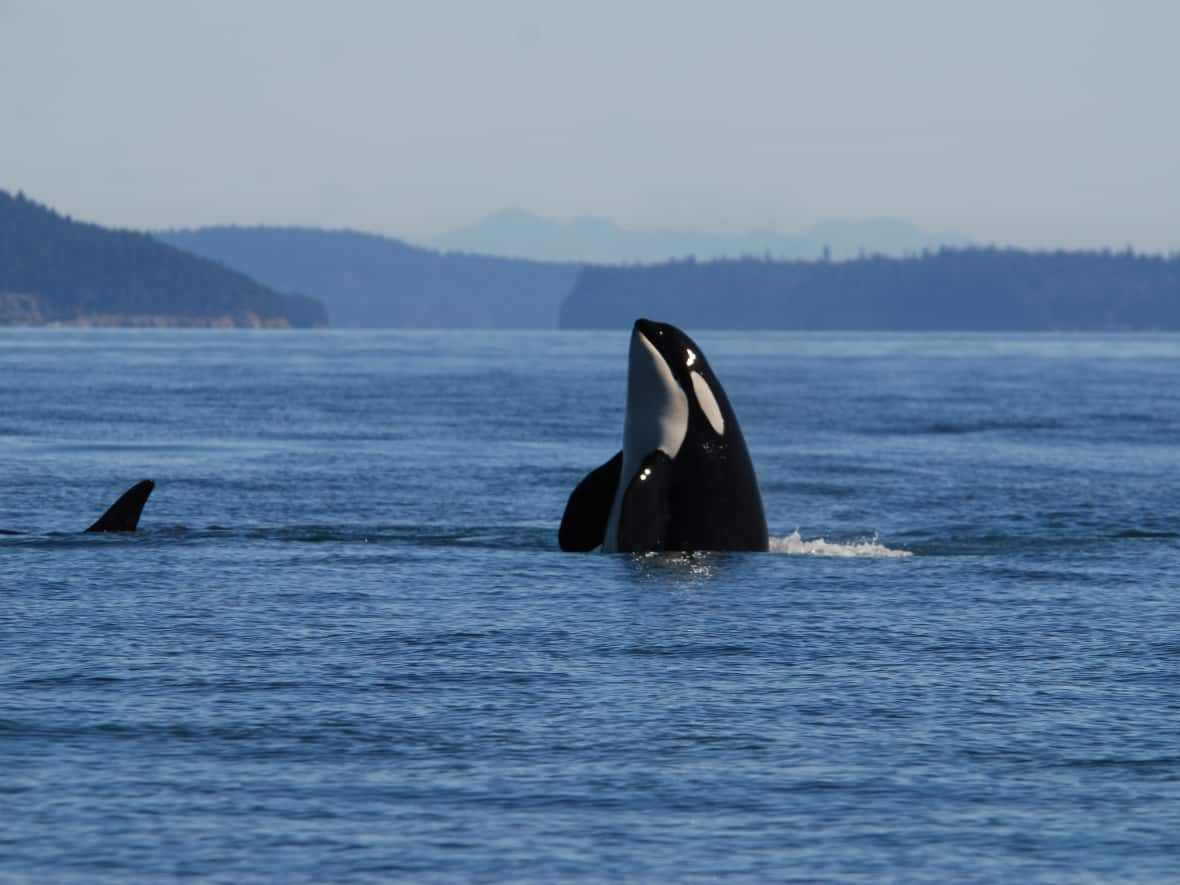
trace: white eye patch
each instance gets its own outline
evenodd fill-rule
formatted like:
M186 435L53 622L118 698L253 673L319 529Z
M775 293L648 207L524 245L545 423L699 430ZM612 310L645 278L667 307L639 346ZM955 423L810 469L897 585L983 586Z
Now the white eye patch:
M712 428L719 436L724 434L724 419L718 403L708 383L699 372L694 371L690 373L693 389L700 407Z

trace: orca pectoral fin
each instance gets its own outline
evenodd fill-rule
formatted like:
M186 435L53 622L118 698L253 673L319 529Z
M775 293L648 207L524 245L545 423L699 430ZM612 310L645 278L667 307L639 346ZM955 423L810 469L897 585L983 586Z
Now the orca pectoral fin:
M147 499L154 488L154 482L150 480L143 480L130 488L93 524L85 532L134 532Z
M560 525L558 538L560 549L567 552L588 552L603 544L613 501L617 490L622 464L622 451L587 475L570 494Z
M618 548L620 552L651 552L666 550L671 511L669 500L669 488L672 461L667 454L657 449L646 457L625 491L620 512L618 535Z

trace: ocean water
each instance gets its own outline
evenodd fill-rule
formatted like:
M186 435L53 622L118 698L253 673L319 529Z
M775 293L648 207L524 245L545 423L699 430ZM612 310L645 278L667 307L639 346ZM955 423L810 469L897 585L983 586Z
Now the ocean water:
M1180 876L1180 336L735 334L692 329L735 405L759 475L775 549L769 554L666 556L562 555L555 532L569 489L620 445L628 333L245 332L0 330L0 528L26 532L0 537L0 882L752 881L1161 882ZM144 477L158 482L135 536L79 534L126 487Z

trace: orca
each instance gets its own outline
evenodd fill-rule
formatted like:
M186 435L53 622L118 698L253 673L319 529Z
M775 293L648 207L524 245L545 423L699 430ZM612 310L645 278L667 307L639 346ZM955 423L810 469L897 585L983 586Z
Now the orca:
M676 326L641 318L634 323L630 343L626 405L622 450L586 476L570 494L557 536L562 551L587 552L599 547L605 552L721 551L768 551L768 530L756 476L736 415L700 347Z
M101 517L84 531L88 532L136 532L142 510L154 487L153 480L142 480L131 487L113 503Z
M154 487L153 480L142 480L123 493L94 523L83 531L91 533L122 532L135 532L144 506ZM23 534L23 532L0 529L0 534L10 535Z

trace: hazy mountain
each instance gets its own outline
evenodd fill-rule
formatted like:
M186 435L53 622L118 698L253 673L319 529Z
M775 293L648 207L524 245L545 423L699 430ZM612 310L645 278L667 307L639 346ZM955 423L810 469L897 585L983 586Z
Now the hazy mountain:
M1180 257L1141 256L1128 252L1035 252L989 249L947 249L911 258L876 257L842 262L776 262L750 259L624 267L586 266L561 310L560 325L564 328L627 328L638 316L649 316L694 329L747 329L948 331L1180 330Z
M23 197L0 190L0 324L61 323L83 325L219 326L279 327L325 325L328 321L322 304L305 296L280 294L239 273L162 243L145 234L78 222Z
M930 235L903 221L881 219L859 222L832 222L818 225L799 235L784 235L768 231L755 231L744 235L730 236L667 230L637 231L624 229L609 221L595 218L580 218L567 223L552 221L521 210L507 210L491 215L477 224L441 235L429 241L436 248L548 261L558 260L591 263L655 263L692 256L699 260L752 256L782 259L814 259L822 256L826 248L831 259L853 258L865 253L901 256L944 246L964 245L962 238L954 235Z
M327 304L334 327L465 328L556 328L559 305L570 290L579 267L570 263L548 263L464 254L447 254L384 237L351 231L308 228L244 227L216 227L156 233L162 241L234 268L278 289L295 289L313 294Z

